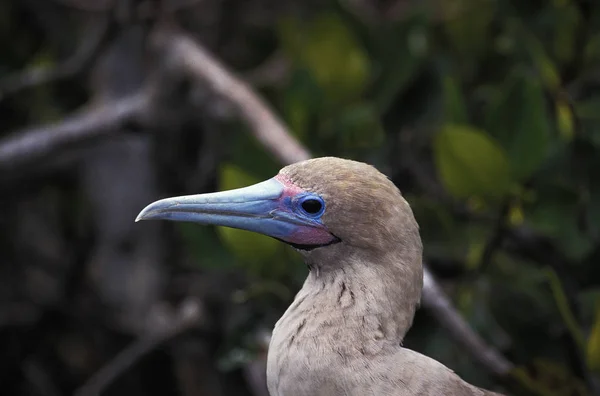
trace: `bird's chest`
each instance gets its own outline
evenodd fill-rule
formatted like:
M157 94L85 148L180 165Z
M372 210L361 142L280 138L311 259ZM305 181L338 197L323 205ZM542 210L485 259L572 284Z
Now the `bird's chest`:
M340 355L333 352L336 346L333 342L331 335L325 331L318 335L314 319L303 315L295 315L284 315L274 329L269 350L267 366L267 381L271 396L309 396L345 394L339 387L338 382L334 374L335 368L340 366Z
M369 290L351 284L349 280L335 280L322 287L307 285L298 293L295 300L275 326L270 344L267 365L267 381L271 396L308 396L343 395L350 396L389 395L385 391L376 392L372 385L372 378L383 378L378 365L374 364L375 358L398 348L400 339L398 327L388 314L377 307L376 301L373 296L364 294Z
M267 382L270 396L395 396L397 389L380 371L376 362L364 357L347 357L337 353L323 349L316 353L318 341L314 341L312 346L310 341L303 344L309 348L314 348L312 353L308 352L299 345L290 347L286 350L278 349L276 353L269 353L267 367Z
M271 396L303 396L352 395L345 390L344 381L339 377L340 357L327 353L314 354L317 347L307 339L304 348L300 345L287 345L283 347L276 347L278 339L274 336L271 350L276 352L269 352L267 367L267 382ZM305 348L312 349L312 353L308 352Z
M360 389L361 377L374 376L374 369L369 358L374 353L379 351L381 347L377 341L367 342L358 339L346 331L346 327L335 318L331 318L326 321L320 321L311 316L303 315L296 317L292 315L285 315L274 329L269 351L267 366L267 381L271 396L327 396L331 395L364 396L373 394L371 389Z

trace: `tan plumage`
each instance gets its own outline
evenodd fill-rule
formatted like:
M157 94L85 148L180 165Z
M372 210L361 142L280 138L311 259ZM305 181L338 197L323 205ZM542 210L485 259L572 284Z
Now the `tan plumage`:
M463 381L452 371L440 363L416 352L401 347L402 339L410 327L420 298L423 283L422 246L417 224L410 207L394 184L374 167L355 161L328 157L309 160L286 167L279 172L301 188L320 194L328 205L322 221L343 242L309 251L301 251L311 271L295 300L275 326L269 353L267 374L269 390L272 396L361 395L396 396L429 395L494 395L494 393L477 388Z
M234 191L165 199L151 204L140 213L138 219L161 219L225 225L260 232L285 241L298 248L311 271L294 301L275 326L268 354L267 375L268 388L271 396L411 396L415 395L438 396L498 395L468 384L439 362L401 346L404 337L411 326L423 286L422 244L417 223L409 205L392 182L373 167L363 163L331 157L303 161L283 168L277 177L248 188ZM323 200L325 212L302 212L302 202L307 196Z

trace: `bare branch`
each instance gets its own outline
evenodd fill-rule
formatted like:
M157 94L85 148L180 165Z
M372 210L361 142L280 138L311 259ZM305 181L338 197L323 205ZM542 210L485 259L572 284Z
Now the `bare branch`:
M202 307L199 302L193 299L189 299L183 301L176 313L169 315L164 312L160 313L161 318L157 318L158 322L153 324L148 333L140 338L122 351L111 361L96 373L81 387L74 394L74 396L98 396L112 383L145 355L166 341L200 324L203 318L203 312Z
M131 97L100 105L92 105L77 113L67 117L56 124L32 128L16 132L0 141L0 167L3 171L12 170L24 164L41 158L69 145L113 132L122 123L140 114L146 107L148 96L143 93Z
M164 48L171 61L177 63L189 77L198 82L208 85L214 92L228 101L233 105L239 114L250 126L254 135L265 147L272 154L282 163L289 164L310 158L309 152L290 134L285 126L269 107L266 102L253 91L248 84L237 77L190 37L182 33L178 34L172 31L164 29L157 36L157 44Z
M170 55L181 61L191 77L208 85L216 92L231 102L238 110L241 117L249 124L254 135L283 165L310 158L310 152L291 135L287 128L273 113L263 100L245 83L231 73L201 47L186 35L170 32L161 37L162 44L174 51ZM483 341L460 315L432 276L427 266L425 265L423 297L423 304L449 332L456 342L465 347L467 352L484 365L488 371L499 377L505 377L513 366L501 354Z
M25 89L72 77L82 72L91 65L108 37L111 23L109 18L104 18L99 22L97 26L92 27L90 32L83 41L73 56L58 65L54 67L39 67L10 75L0 80L0 101L13 94Z
M512 363L505 359L500 353L490 346L476 333L473 330L452 305L448 297L443 291L430 272L426 265L424 271L423 306L430 311L433 315L449 332L456 342L460 345L489 372L500 378L505 378L513 367Z
M266 61L257 67L245 73L244 76L245 80L254 87L270 85L279 85L286 80L290 73L290 65L288 61L281 52L277 52L265 60Z

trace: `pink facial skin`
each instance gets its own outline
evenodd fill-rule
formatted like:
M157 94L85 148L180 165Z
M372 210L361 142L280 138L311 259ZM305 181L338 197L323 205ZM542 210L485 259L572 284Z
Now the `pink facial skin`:
M284 190L280 199L284 206L295 216L302 217L308 223L305 225L298 225L284 240L291 243L301 245L326 245L338 239L328 231L325 225L321 222L320 218L313 218L305 217L294 208L295 202L294 198L307 192L296 185L288 178L280 174L274 178L284 185Z
M307 228L301 228L294 232L287 238L286 237L287 241L295 244L306 245L325 245L329 244L335 240L336 238L330 233L325 229L315 228L311 227L311 228L305 227Z
M274 178L284 185L284 192L280 199L287 197L291 198L295 196L305 192L304 190L297 186L288 178L281 174L279 174Z

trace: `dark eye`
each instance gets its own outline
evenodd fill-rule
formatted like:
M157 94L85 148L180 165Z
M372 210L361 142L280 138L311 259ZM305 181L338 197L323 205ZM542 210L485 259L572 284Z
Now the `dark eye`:
M304 210L305 211L310 214L315 214L319 213L322 209L323 205L319 200L310 198L305 200L304 200L301 205Z

